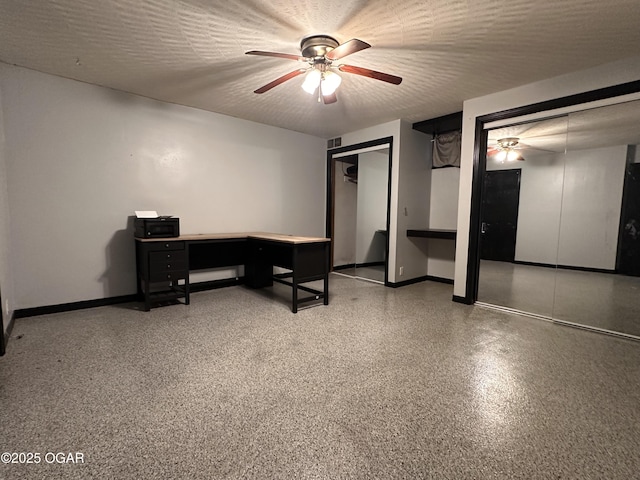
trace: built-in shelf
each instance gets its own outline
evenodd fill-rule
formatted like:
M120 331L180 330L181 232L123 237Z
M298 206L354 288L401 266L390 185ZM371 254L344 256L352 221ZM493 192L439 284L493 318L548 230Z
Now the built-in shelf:
M415 230L411 229L407 231L407 237L435 238L439 239L443 239L456 240L457 231L453 230L432 229L424 230Z

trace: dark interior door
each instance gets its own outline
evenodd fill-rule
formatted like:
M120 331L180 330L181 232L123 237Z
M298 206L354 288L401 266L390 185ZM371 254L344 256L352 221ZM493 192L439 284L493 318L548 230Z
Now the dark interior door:
M620 237L618 253L617 269L619 273L632 276L640 276L640 162L627 165L624 187L621 221Z
M521 169L509 170L489 171L485 173L481 217L481 240L480 245L481 259L514 262L515 254Z

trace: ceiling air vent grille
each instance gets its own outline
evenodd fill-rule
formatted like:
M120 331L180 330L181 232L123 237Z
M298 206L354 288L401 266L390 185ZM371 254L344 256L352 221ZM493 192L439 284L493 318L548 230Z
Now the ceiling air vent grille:
M339 137L332 139L328 140L327 145L327 147L328 149L340 147L342 143L341 140L342 140L341 137Z

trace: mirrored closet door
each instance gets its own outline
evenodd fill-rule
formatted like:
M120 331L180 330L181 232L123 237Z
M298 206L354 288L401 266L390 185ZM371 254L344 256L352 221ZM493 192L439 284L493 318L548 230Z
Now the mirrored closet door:
M481 216L480 246L481 252L477 300L481 303L507 308L560 322L616 333L640 337L640 127L640 100L573 112L568 115L489 130Z
M333 193L334 197L333 220L333 267L335 272L383 284L386 280L387 250L387 233L390 159L388 145L382 145L376 148L354 153L345 152L345 154L333 158Z
M556 280L553 318L600 329L640 336L640 229L640 194L638 146L640 142L640 100L571 113L568 118L567 150L566 154L560 239L558 246L558 262L560 266Z
M478 301L546 317L552 317L557 265L557 250L560 227L567 128L567 116L496 129L488 132L488 146L484 179L480 239L480 271Z

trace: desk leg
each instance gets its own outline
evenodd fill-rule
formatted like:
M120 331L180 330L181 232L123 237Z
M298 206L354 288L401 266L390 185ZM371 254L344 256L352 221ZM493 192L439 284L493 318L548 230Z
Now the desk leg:
M329 302L329 282L328 273L325 273L324 280L324 300L323 304L328 306Z
M298 269L298 250L297 246L293 246L293 252L292 267L293 265L292 274L292 312L297 314L298 304L298 279L297 275Z
M330 259L330 252L329 243L326 243L324 248L325 256L325 262L324 285L324 305L329 305L329 273L330 267L329 269Z
M292 285L292 311L293 313L297 313L298 305L298 284L296 276L294 271Z

